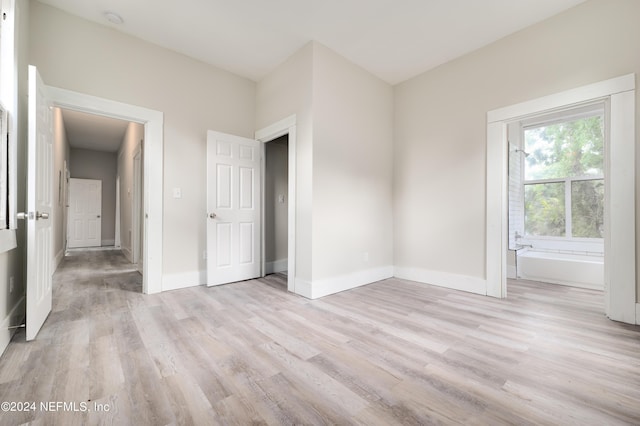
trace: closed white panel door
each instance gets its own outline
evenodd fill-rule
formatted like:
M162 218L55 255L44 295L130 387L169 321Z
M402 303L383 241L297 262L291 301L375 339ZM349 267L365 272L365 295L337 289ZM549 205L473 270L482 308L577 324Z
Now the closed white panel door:
M260 221L261 159L260 142L246 138L209 131L207 141L207 271L207 284L211 286L260 277Z
M99 180L70 178L69 187L68 231L68 248L96 247L101 246L101 232L102 182Z
M35 67L29 66L28 127L27 196L27 213L20 213L20 217L26 219L27 271L26 328L26 340L34 340L52 308L52 219L48 216L52 213L53 139L52 114L46 95L46 88Z

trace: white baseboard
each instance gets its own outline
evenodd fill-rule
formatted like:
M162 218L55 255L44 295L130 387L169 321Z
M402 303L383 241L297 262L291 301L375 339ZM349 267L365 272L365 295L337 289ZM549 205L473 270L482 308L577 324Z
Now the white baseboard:
M287 271L288 267L288 259L282 259L277 261L269 262L265 262L265 274L270 274L282 272Z
M635 323L638 325L640 325L640 303L636 303L636 314Z
M111 240L102 240L101 242L101 246L115 246L115 240L113 239L109 239Z
M61 250L55 255L54 260L53 271L55 272L62 261L64 257L65 253L65 251L63 250Z
M301 295L310 299L315 299L343 291L348 290L375 282L393 277L393 266L382 267L366 270L331 278L313 281L312 283L302 280L296 280L296 285L295 287L296 293Z
M206 277L206 269L201 271L193 271L184 273L172 274L167 274L163 275L162 284L162 291L168 291L203 285L206 285L207 280Z
M18 326L25 315L26 300L24 295L20 299L9 312L0 325L0 354L2 354L8 345L16 329L9 329L10 326Z
M131 262L132 262L132 254L130 248L126 247L122 247L121 249L125 258Z
M416 268L396 267L394 274L396 278L419 282L432 285L484 295L487 295L487 283L485 279L474 277L443 272Z
M507 278L510 279L517 279L517 269L515 265L507 265Z

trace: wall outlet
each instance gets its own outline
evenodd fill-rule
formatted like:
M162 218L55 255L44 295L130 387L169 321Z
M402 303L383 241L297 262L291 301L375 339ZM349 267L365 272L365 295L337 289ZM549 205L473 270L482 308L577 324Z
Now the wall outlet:
M284 194L279 194L278 197L278 201L279 203L283 203L285 202L285 198Z
M9 279L9 293L12 293L14 290L14 284L15 286L14 278L12 275Z
M178 199L182 198L181 188L173 188L173 198Z

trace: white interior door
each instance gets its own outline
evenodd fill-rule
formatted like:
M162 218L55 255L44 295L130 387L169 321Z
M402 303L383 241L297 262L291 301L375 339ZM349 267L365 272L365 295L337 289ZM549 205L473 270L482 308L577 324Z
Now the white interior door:
M246 138L209 131L207 139L207 269L207 284L211 286L260 277L260 240L261 230L260 225L261 175L260 142Z
M20 213L18 217L26 220L27 272L26 329L26 340L34 340L51 310L52 306L52 220L48 218L52 211L53 147L52 113L46 95L46 88L35 67L29 66L28 127L27 202L27 213Z
M68 248L96 247L101 246L101 221L102 181L100 180L71 178L69 186L68 236Z

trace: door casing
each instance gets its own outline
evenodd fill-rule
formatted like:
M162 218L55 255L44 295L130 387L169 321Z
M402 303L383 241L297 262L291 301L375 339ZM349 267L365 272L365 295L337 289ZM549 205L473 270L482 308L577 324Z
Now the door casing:
M296 272L296 170L296 115L292 115L260 130L255 133L255 139L262 142L262 174L261 181L263 186L262 190L263 198L261 203L262 207L261 219L263 224L265 223L265 202L264 198L265 172L265 144L284 135L288 135L288 245L287 288L290 292L296 292L295 280ZM262 276L265 276L265 226L262 226L262 231L261 240L262 244L261 251L261 265Z
M162 292L163 273L163 191L163 132L164 120L162 112L128 104L55 87L48 86L48 93L54 106L144 124L145 130L145 150L143 170L144 178L144 197L143 208L144 212L143 271L143 293L150 294Z

